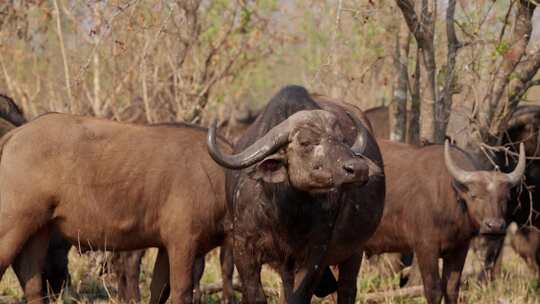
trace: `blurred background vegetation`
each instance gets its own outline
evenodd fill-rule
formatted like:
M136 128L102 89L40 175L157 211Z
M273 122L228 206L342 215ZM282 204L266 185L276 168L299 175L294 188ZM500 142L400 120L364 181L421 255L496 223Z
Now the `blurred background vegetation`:
M154 122L176 120L199 122L206 117L225 114L247 104L254 108L261 107L277 89L286 84L302 84L312 91L354 103L365 109L391 103L396 84L396 44L407 29L400 10L395 1L309 0L189 0L167 1L133 0L86 1L70 0L9 0L0 3L0 91L18 100L29 119L47 111L71 112L125 120ZM462 1L457 1L455 19L457 35L462 45L453 74L456 104L472 103L479 99L491 80L491 70L510 48L514 10L506 1ZM444 85L448 66L443 62L447 55L445 16L448 0L434 1L434 54L438 64L435 72L437 85ZM410 77L414 76L416 41L409 37L407 63ZM539 101L538 91L525 95L528 101ZM539 40L540 32L535 26L531 41ZM534 24L540 23L535 15ZM427 84L422 81L422 91Z

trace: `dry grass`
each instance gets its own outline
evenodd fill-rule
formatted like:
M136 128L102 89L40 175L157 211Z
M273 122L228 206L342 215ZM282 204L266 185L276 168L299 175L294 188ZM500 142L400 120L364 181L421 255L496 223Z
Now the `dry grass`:
M493 283L485 285L479 283L469 274L464 281L461 294L461 303L505 303L540 303L540 292L535 290L536 280L534 272L521 258L517 256L511 248L506 247L504 251L502 276ZM57 299L54 303L120 303L114 298L116 291L111 275L99 276L95 260L86 255L79 255L74 249L70 254L70 266L73 282L73 286L63 294L61 299ZM358 304L362 301L361 294L398 288L399 280L398 275L388 276L379 276L379 271L375 266L364 263L358 282L359 293ZM22 298L22 292L14 274L10 268L0 283L0 303L16 302ZM148 302L149 296L149 287L152 267L156 254L156 250L152 250L144 257L140 284L143 302ZM262 275L269 298L269 303L278 303L279 287L279 277L269 269L264 269ZM219 259L216 251L209 253L207 258L208 262L203 279L202 284L219 281L220 277ZM379 303L426 303L422 297L395 299L389 298ZM474 254L471 253L467 260L469 273L479 270L480 265ZM205 298L203 303L219 303L219 293ZM335 297L328 297L322 300L316 298L312 303L335 303Z

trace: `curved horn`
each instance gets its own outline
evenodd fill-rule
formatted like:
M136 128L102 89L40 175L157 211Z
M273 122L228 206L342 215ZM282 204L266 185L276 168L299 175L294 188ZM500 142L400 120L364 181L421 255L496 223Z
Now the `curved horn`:
M521 181L521 179L525 171L526 165L526 157L525 153L524 142L520 143L520 150L518 163L515 168L512 172L506 174L509 183L513 186L514 186L518 185Z
M449 141L445 140L444 150L444 154L445 164L451 176L456 180L461 183L466 183L470 180L472 176L472 172L467 171L460 168L455 164L451 158L450 153Z
M351 148L351 150L355 156L359 156L363 158L367 163L369 170L369 176L379 176L384 175L382 168L376 162L363 155L367 147L367 142L369 137L368 133L370 133L360 120L353 114L346 111L346 112L349 117L354 123L356 127L357 131L357 135L356 139Z
M367 146L368 136L368 132L366 128L363 124L356 116L351 113L347 111L345 112L354 123L357 130L357 136L355 140L355 141L351 147L351 149L355 155L363 155L364 152Z
M294 123L297 117L301 117L301 113L306 111L301 111L294 114L290 117L273 128L255 142L240 153L233 155L223 155L216 144L216 121L209 130L207 145L210 156L219 164L224 167L231 169L240 169L248 167L256 163L277 150L288 142L288 138L291 127Z

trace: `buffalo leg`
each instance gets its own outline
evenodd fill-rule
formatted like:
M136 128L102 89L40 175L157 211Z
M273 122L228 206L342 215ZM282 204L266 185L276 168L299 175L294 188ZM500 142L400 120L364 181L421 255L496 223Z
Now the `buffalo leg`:
M443 291L445 300L445 304L456 304L458 300L460 284L462 272L469 247L469 245L467 244L465 245L445 254L443 258Z
M282 282L281 292L280 297L280 304L286 304L288 299L290 299L292 295L294 287L295 280L294 265L294 261L290 260L283 264L280 270L280 274Z
M201 302L202 293L200 287L200 281L203 275L205 267L205 258L204 256L196 259L195 262L193 270L194 297L193 302L195 304L200 304Z
M128 303L133 302L137 303L140 302L140 293L139 284L140 268L141 262L145 252L144 250L134 250L136 251L122 252L117 252L112 255L111 262L112 266L117 279L118 288L118 296L122 303Z
M420 270L423 282L424 289L424 293L428 304L437 304L441 302L442 294L442 290L441 281L439 273L438 260L438 250L431 248L426 248L424 247L414 252L417 257Z
M240 278L242 285L242 303L249 304L266 304L267 302L263 289L260 276L261 266L252 255L246 253L241 249L234 250L234 260L239 273Z
M150 304L162 304L166 302L168 298L170 293L169 278L169 269L170 269L167 252L164 248L160 248L155 262L151 284L150 288L151 294Z
M13 268L24 292L27 303L43 303L42 277L42 273L49 240L49 228L46 226L41 229L29 239L19 254L15 259L13 264Z
M338 304L354 304L355 302L357 291L357 279L362 260L362 254L357 253L342 263L339 264L338 294Z
M233 304L237 302L234 296L233 278L234 270L234 262L232 249L229 245L225 244L220 247L220 256L221 272L223 284L222 297L221 304Z
M303 268L297 271L295 278L295 284L294 288L293 293L289 299L288 298L288 303L295 304L299 304L310 303L315 290L320 283L323 276L329 270L329 266L324 266L322 271L320 266L310 268Z
M51 232L51 235L47 252L44 269L43 278L43 291L50 292L50 296L57 296L65 288L70 285L70 277L68 267L68 253L72 245L57 232Z
M192 246L189 244L177 244L172 248L168 248L167 252L169 259L169 273L171 293L171 303L178 304L189 304L193 302L193 265L195 261L195 257Z
M504 237L493 238L485 237L482 246L485 246L484 259L484 268L480 274L480 281L492 281L499 272L500 274L500 258L502 250L504 243Z
M46 215L50 214L46 210L41 213L37 210L26 210L4 210L0 211L1 218L0 223L0 279L1 279L5 271L13 262L19 252L32 235L36 233L39 227L44 227L48 219ZM25 206L24 201L19 201L17 206ZM8 197L3 197L4 201L8 201Z

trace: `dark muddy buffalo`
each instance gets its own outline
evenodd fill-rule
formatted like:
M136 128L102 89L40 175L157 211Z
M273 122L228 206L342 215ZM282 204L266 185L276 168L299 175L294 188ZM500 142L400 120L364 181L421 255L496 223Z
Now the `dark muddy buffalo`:
M209 151L216 162L230 169L227 173L227 198L231 215L227 242L234 250L234 260L241 278L244 303L266 303L260 277L261 266L268 262L282 277L284 290L283 294L288 303L309 303L313 292L322 276L329 277L328 264L339 264L340 270L338 293L340 303L354 303L356 292L356 278L361 259L358 250L374 231L379 222L384 205L384 179L382 173L382 160L376 144L353 107L327 101L315 102L304 88L290 85L274 96L235 146L233 155L222 154L214 143L215 130L211 129L209 136ZM322 293L325 286L318 286L316 290Z
M449 144L419 147L383 140L378 140L384 160L387 188L387 193L384 213L380 226L364 247L369 254L378 254L386 252L414 252L417 256L424 285L424 292L428 303L440 303L443 296L446 303L457 303L461 274L471 239L478 234L495 235L504 233L506 228L504 217L511 188L519 184L525 169L525 152L522 146L517 167L510 173L480 170L468 154L456 148L450 148ZM442 280L439 274L438 259L443 258Z

